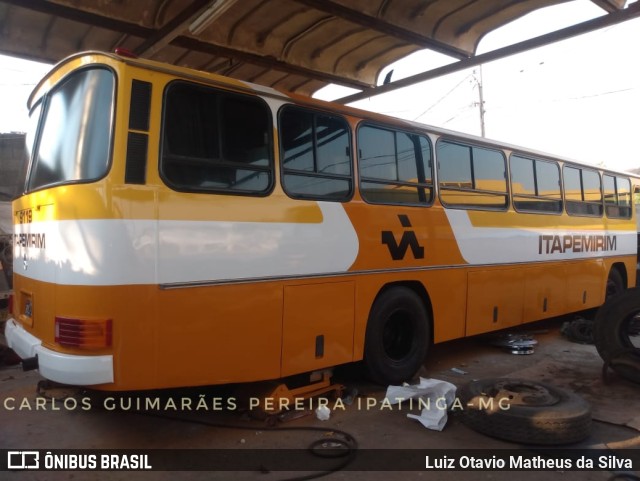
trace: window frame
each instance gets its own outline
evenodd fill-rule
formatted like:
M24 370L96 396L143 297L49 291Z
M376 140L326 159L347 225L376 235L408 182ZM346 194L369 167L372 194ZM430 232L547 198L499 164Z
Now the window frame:
M612 219L630 219L632 216L632 212L634 201L633 196L634 192L632 183L630 178L622 175L612 173L602 172L602 185L604 209L605 217ZM629 206L620 205L620 196L618 184L619 180L623 180L627 182L629 189ZM614 185L616 201L615 203L608 203L606 199L607 199L605 184L605 178L612 178L614 181ZM611 215L614 209L621 211L624 209L628 209L628 215Z
M24 176L23 193L30 193L60 186L70 185L89 184L101 181L109 175L113 166L113 161L117 111L118 107L119 79L116 70L107 64L93 63L74 70L66 74L59 80L33 104L28 116L31 116L35 110L39 108L37 123L34 133L32 146L27 160L28 164ZM43 123L46 119L49 111L51 97L64 86L71 77L90 70L106 70L111 74L113 81L111 108L111 117L106 161L103 171L99 176L88 178L67 180L43 184L33 188L31 187L32 177L34 170L36 157L39 153L44 127Z
M403 129L391 125L368 121L359 122L356 132L356 140L358 175L358 187L361 197L367 204L378 205L429 207L433 205L436 197L434 170L434 153L433 142L426 132ZM361 157L360 130L364 127L382 130L394 134L394 152L396 173L398 169L397 133L416 136L418 139L423 138L427 140L430 158L427 166L422 158L422 165L425 182L410 182L397 180L384 179L362 176ZM431 192L425 202L384 202L368 199L366 195L366 191L362 186L363 182L384 185L403 187L416 188L419 197L421 188L424 193L427 189ZM418 169L418 164L416 161L416 169L417 175L421 175ZM430 182L427 181L426 173L430 173Z
M279 108L277 116L278 122L279 170L280 185L287 196L293 199L322 201L346 203L352 200L355 192L353 142L351 127L346 117L337 113L309 107L292 103L288 103ZM283 142L282 115L288 111L296 111L312 115L313 125L313 157L314 171L306 171L286 168L284 162L285 151ZM330 119L339 120L344 126L348 137L347 142L349 153L349 175L317 172L318 164L317 154L318 150L316 131L317 119L320 115ZM285 181L285 175L290 175L302 177L321 178L349 181L349 193L345 196L328 196L290 192Z
M562 215L564 211L563 179L561 166L558 161L554 160L543 159L518 152L513 150L509 156L509 184L511 196L511 204L514 210L519 213L529 214ZM514 157L531 161L533 168L533 178L535 194L516 194L513 185L513 176L512 161ZM555 166L558 174L558 199L548 199L539 195L539 191L537 165L538 162ZM526 198L532 200L541 200L546 203L559 202L560 206L557 211L552 211L521 208L517 206L517 202L514 197Z
M452 209L474 210L504 212L509 210L511 199L509 173L507 163L507 157L503 149L493 146L489 146L479 143L473 143L453 137L441 136L436 143L436 163L438 194L439 200L444 207ZM446 143L463 147L469 148L471 152L470 161L470 170L472 186L476 184L473 154L473 149L478 148L498 153L502 157L504 169L503 176L505 183L505 192L483 189L460 187L442 187L440 175L440 157L438 154L438 149L441 143ZM451 191L486 194L498 197L503 196L505 200L504 206L493 207L491 206L484 207L473 204L468 205L457 203L450 203L443 200L442 195L443 191Z
M273 116L269 104L260 96L218 87L183 79L175 79L170 81L164 86L162 98L161 125L159 139L158 174L164 184L176 192L200 194L241 196L250 197L268 197L273 191L276 184L273 126ZM222 117L220 99L232 98L249 99L260 105L266 114L266 129L267 139L266 146L268 159L267 166L260 168L253 166L247 168L247 164L224 159L220 159L214 163L227 168L235 167L239 170L252 170L256 172L267 172L270 178L266 188L260 191L242 190L217 187L205 187L201 188L178 185L170 179L164 171L166 119L167 99L172 87L179 84L189 86L198 90L212 92L218 96L216 107L218 126ZM218 149L222 153L225 147L221 143ZM217 134L219 139L223 136L218 128ZM175 153L174 157L185 157ZM208 159L202 158L203 164Z
M564 208L567 215L577 217L582 217L603 218L605 209L604 204L603 179L600 171L596 169L580 165L565 163L562 167L562 177ZM572 200L568 200L566 196L567 192L565 178L565 169L569 168L578 170L580 174L580 190L582 201ZM583 172L586 171L597 174L600 182L600 202L586 201L585 198L584 179ZM569 210L570 206L600 206L600 213L594 214L574 211L572 212Z

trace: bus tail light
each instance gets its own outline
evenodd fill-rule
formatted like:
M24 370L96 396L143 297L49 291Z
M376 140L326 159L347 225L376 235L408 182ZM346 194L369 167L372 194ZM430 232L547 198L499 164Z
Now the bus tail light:
M94 320L55 317L55 342L63 346L90 349L98 349L110 347L112 343L112 319Z

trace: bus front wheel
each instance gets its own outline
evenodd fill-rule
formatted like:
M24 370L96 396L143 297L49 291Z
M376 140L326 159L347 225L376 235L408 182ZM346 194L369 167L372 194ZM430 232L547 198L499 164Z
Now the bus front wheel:
M364 364L370 379L377 383L385 385L398 384L411 379L420 368L426 356L430 340L429 316L426 308L420 297L412 290L406 287L396 286L382 292L375 301L370 312L365 339Z

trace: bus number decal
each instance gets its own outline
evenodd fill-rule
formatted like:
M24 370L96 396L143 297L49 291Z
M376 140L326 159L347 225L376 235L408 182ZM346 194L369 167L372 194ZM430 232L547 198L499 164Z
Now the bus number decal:
M17 223L19 224L32 223L33 219L33 213L30 207L27 209L20 210L15 212L15 214L17 218Z
M402 236L399 244L398 244L392 231L382 231L381 236L382 244L386 244L393 260L403 260L405 257L408 249L410 246L414 259L424 259L424 247L419 244L416 234L413 230L405 230ZM411 224L407 215L398 215L398 218L401 224L404 228L410 228Z

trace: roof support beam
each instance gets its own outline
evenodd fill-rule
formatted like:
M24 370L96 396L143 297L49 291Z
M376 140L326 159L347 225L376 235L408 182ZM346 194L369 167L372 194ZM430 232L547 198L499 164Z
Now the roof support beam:
M210 0L199 0L193 2L167 23L161 28L145 39L145 41L135 49L135 53L142 57L150 57L170 43L174 39L188 29L190 24L207 10Z
M623 9L626 2L626 0L592 0L592 2L600 7L606 11L610 13Z
M0 0L0 3L5 3L17 7L35 11L46 14L56 16L80 23L113 31L125 33L129 35L145 38L152 34L155 30L135 24L115 19L111 17L105 16L83 11L73 8L43 0Z
M299 75L324 82L333 83L346 86L357 89L370 88L370 84L356 80L348 79L335 75L289 64L271 57L244 52L205 42L200 41L195 38L181 36L171 41L171 45L199 52L235 59L257 65L295 75Z
M361 92L334 100L338 103L347 104L416 84L425 81L496 60L576 36L640 17L640 1L630 5L628 8L583 22L566 28L472 57L468 59L462 60L409 77L390 83L366 89Z
M365 15L358 11L333 2L329 0L294 0L309 7L348 21L396 38L421 47L430 49L437 52L459 59L465 59L469 58L470 54L462 50L406 29L368 15Z
M200 41L195 38L180 35L174 36L176 30L181 28L183 17L189 17L187 8L167 25L166 29L155 30L132 23L93 13L82 11L69 7L43 0L0 0L0 2L77 22L95 27L113 31L147 40L143 42L139 48L149 56L149 52L162 43L168 44L192 50L198 52L235 59L294 75L299 75L324 82L338 84L357 89L365 89L372 86L368 83L352 79L346 79L340 76L293 65L276 59ZM198 5L211 2L198 1Z

